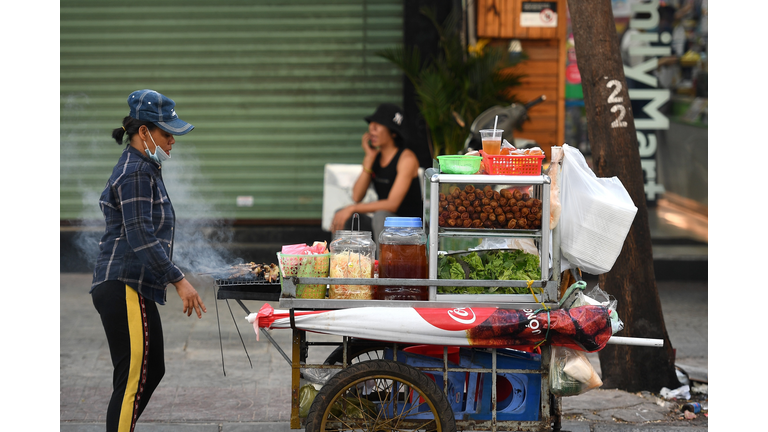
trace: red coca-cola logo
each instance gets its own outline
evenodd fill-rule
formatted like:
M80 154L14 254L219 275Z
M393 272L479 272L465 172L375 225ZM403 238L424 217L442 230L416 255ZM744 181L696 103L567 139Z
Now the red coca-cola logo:
M453 331L462 331L472 328L486 320L497 308L481 308L459 307L449 309L415 308L416 312L427 322L431 325L442 330Z

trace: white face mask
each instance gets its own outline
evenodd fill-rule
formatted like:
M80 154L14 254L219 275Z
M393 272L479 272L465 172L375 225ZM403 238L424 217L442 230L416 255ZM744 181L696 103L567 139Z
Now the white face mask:
M153 160L160 164L166 160L171 159L171 156L167 153L155 143L151 133L149 133L150 138L155 146L155 150L154 154L150 153L150 152L145 141L144 140L145 149L145 153Z

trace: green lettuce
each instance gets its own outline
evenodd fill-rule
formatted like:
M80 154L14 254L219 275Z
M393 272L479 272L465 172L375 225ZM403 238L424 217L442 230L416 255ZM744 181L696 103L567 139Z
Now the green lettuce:
M539 267L539 259L537 255L529 254L520 250L492 250L479 253L474 251L464 256L442 256L438 258L438 279L502 280L541 280L541 273ZM530 292L527 288L504 287L438 287L438 293L471 294L493 293L498 294L522 294ZM460 262L464 262L469 270L468 277L465 277L465 271ZM540 293L540 288L534 290Z

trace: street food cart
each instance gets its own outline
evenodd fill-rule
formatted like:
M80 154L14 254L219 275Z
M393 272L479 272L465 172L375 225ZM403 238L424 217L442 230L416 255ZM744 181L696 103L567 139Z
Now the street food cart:
M291 366L291 428L312 431L375 430L488 430L559 431L561 398L550 391L550 351L558 336L551 330L562 311L563 301L568 294L561 287L559 228L550 229L550 195L552 181L548 175L466 175L445 173L436 167L424 172L424 224L428 237L428 279L284 277L281 285L260 282L215 280L216 299L235 299L256 322L254 327L273 344ZM443 226L440 194L468 185L494 191L524 187L541 203L540 225L532 229L482 228ZM489 280L447 279L438 277L439 254L465 254L470 249L499 244L511 239L522 239L534 246L541 262L538 280ZM297 286L304 284L367 284L379 286L428 286L429 294L427 301L311 299L297 298ZM481 322L492 332L499 312L522 315L519 339L478 337L474 326ZM313 346L337 346L322 364L306 364L308 353ZM270 335L270 329L292 329L292 345L287 355ZM252 313L241 300L279 300L280 312L266 305L258 314ZM340 336L338 342L312 342L308 336L315 332ZM320 389L312 389L313 403L307 404L302 383L323 382ZM514 288L517 294L476 293L484 288ZM600 346L590 346L590 351L600 350L612 333L602 332ZM440 314L453 318L451 324L436 323ZM462 292L462 287L474 287L473 294ZM442 287L453 287L449 294ZM326 320L314 325L313 319Z

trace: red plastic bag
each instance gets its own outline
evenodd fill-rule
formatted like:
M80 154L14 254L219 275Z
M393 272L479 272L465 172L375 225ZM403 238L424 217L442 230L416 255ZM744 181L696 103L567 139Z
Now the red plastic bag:
M323 242L316 242L311 246L304 244L300 244L286 245L282 246L281 253L287 255L298 255L319 254L323 254L328 253L327 244L324 240Z

